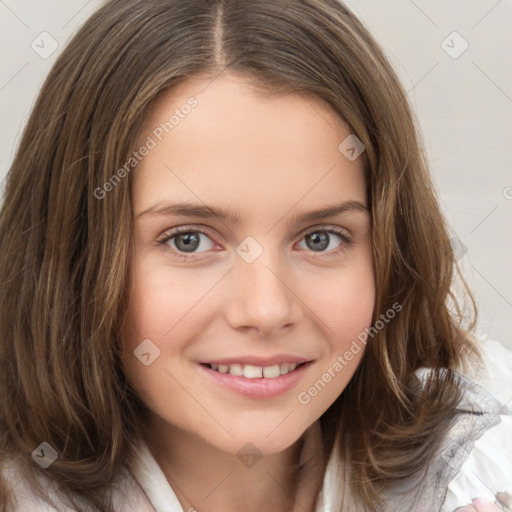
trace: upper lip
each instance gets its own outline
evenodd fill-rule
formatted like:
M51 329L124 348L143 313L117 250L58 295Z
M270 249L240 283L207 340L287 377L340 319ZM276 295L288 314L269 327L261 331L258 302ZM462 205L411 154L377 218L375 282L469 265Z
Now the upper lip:
M259 366L264 367L272 366L285 363L294 363L298 364L311 361L311 359L285 354L280 354L269 357L262 357L251 355L238 356L236 357L222 358L200 361L201 364L231 365L235 364Z

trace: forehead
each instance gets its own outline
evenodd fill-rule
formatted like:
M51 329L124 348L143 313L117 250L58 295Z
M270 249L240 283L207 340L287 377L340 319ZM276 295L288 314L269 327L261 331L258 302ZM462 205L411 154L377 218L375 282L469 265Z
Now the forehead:
M352 199L365 200L365 187L362 159L348 160L338 147L351 133L343 121L326 103L311 96L295 94L267 95L256 92L246 77L230 74L213 79L192 78L164 93L155 103L145 122L139 142L142 146L150 137L155 145L134 170L132 187L135 212L141 211L156 202L169 200L202 202L223 206L228 203L243 214L244 210L259 209L259 215L278 214L271 206L278 205L292 207L295 202L308 208Z

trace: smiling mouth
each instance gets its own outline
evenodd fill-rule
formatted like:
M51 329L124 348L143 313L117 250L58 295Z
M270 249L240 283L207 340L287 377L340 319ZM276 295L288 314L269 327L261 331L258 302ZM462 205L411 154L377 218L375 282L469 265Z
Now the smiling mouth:
M285 363L262 367L248 364L236 364L226 365L218 364L200 363L204 366L219 373L243 377L250 379L273 379L293 372L309 362L304 362L302 363Z

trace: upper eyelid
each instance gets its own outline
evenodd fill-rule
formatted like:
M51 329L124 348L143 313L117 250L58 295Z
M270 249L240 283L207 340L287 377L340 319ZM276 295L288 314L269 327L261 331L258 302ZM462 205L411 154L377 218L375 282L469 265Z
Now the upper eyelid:
M161 240L170 239L178 235L187 233L188 232L198 232L204 234L208 236L214 241L214 236L212 236L207 228L191 225L185 225L183 226L178 226L164 231L156 240Z
M181 234L189 232L198 232L207 236L215 243L219 244L215 237L210 234L210 230L205 227L197 225L181 225L167 230L156 240L161 241L167 241ZM324 224L320 224L311 226L302 230L292 238L302 237L301 238L312 232L319 231L324 231L328 232L337 231L342 231L346 232L348 238L352 238L352 234L351 231L344 227Z

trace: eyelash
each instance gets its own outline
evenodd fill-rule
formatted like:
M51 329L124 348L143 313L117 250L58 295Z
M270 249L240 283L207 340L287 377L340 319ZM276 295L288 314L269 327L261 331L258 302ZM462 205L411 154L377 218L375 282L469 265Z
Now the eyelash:
M199 233L203 234L209 238L215 243L209 233L201 228L190 226L182 226L176 228L169 232L165 232L157 241L157 245L161 246L165 249L170 249L174 256L181 259L194 259L194 253L185 253L171 249L167 246L167 242L180 234L187 233ZM349 247L353 244L353 240L347 235L346 231L336 228L328 228L320 226L302 233L300 240L313 233L324 232L338 236L342 242L339 247L333 250L324 252L322 251L315 254L322 255L325 254L331 256L335 256L343 250ZM316 251L309 251L314 254Z

